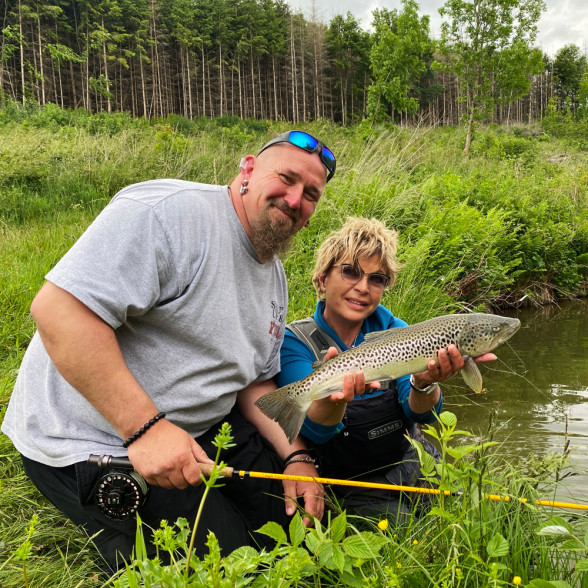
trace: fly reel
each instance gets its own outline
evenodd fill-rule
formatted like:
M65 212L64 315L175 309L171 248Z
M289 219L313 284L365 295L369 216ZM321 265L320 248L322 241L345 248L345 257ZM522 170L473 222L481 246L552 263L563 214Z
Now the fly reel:
M103 514L109 518L117 520L126 520L135 515L140 507L145 503L149 491L149 487L143 477L132 469L130 462L124 458L117 459L110 456L97 456L91 455L87 463L101 467L118 466L122 465L128 471L112 470L105 474L98 480L94 492L94 500L96 505Z

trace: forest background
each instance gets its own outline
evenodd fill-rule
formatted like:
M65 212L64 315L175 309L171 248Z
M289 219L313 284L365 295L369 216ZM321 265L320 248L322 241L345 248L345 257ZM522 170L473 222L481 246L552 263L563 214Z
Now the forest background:
M443 20L440 40L431 39L428 15L421 15L415 0L403 0L399 9L374 9L370 32L364 31L352 13L334 16L329 23L320 22L314 4L309 17L295 12L282 0L5 0L0 15L0 98L22 103L51 104L94 111L128 111L132 116L161 117L176 113L189 118L233 116L298 123L324 118L347 125L361 120L402 122L425 118L431 124L454 125L464 117L506 124L528 122L543 118L551 104L559 110L569 108L574 115L588 97L586 57L577 45L564 45L552 59L536 46L537 23L545 7L543 0L447 0L440 10Z

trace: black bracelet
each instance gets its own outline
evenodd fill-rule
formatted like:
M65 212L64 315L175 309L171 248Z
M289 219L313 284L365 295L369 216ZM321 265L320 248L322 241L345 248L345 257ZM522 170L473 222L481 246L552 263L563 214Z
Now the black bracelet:
M126 448L135 441L157 422L166 416L166 412L160 412L146 423L136 432L123 442L123 447Z
M312 450L306 449L302 449L293 452L289 455L283 460L285 463L289 462L293 457L300 455L305 455L311 457L312 455Z

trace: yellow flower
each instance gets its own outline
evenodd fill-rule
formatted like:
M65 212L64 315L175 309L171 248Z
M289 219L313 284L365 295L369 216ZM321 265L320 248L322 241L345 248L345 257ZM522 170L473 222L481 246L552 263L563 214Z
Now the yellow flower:
M418 545L418 540L415 539L413 542L413 545Z
M522 580L520 576L514 576L513 580L513 584L517 586L519 586L521 584Z
M396 562L396 567L398 568L402 567L402 564L400 562Z
M383 519L378 522L378 528L383 531L384 531L388 528L389 524L389 523L387 519Z

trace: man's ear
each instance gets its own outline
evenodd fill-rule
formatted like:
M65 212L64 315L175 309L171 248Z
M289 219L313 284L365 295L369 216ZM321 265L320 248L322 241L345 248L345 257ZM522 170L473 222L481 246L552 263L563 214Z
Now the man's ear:
M239 166L241 171L241 175L243 179L247 179L251 174L255 166L256 161L256 157L252 155L245 155L241 160Z

